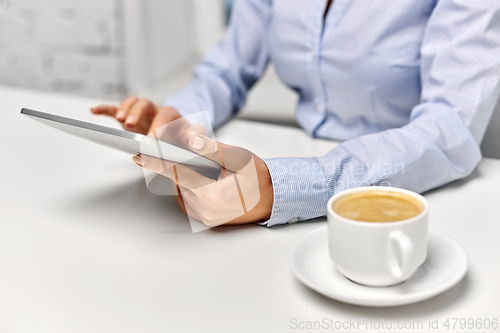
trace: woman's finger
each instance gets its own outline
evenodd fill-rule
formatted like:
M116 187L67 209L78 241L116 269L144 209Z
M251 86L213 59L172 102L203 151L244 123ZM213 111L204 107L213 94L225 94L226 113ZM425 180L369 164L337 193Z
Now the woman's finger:
M119 107L115 118L120 122L125 122L128 116L129 111L138 100L139 99L135 96L130 96L124 100Z
M171 179L179 186L181 186L189 190L192 190L215 183L215 180L208 178L185 166L179 164L140 154L133 158L134 162L138 165L142 167Z
M152 121L150 129L151 130L148 134L148 136L153 137L161 140L163 135L164 129L168 127L168 124L180 118L179 114L170 110L172 109L166 108L160 108L157 114Z
M184 188L178 187L179 193L178 198L179 202L187 215L201 221L200 216L200 215L197 210L194 206L192 202L190 202L189 197L193 195L194 194L190 191Z
M199 221L203 221L198 211L197 206L196 208L193 201L192 203L192 198L197 196L193 193L193 192L183 187L181 187L177 186L178 195L177 196L178 201L183 211L191 218L193 218Z
M190 217L195 219L201 222L207 226L212 227L218 226L227 223L232 219L223 218L224 212L217 213L216 215L211 214L203 213L202 205L199 204L200 199L203 200L203 198L201 198L192 192L185 189L181 189L183 195L182 196L185 206L187 213Z
M117 113L117 108L116 106L106 105L102 105L95 107L91 108L91 112L97 115L105 115L113 117L115 117L116 111Z
M196 210L189 204L189 202L184 201L185 203L186 212L188 216L195 219L199 221L203 221L202 220L200 216Z
M180 188L178 187L180 186L176 186L177 196L176 195L179 204L184 213L187 214L187 213L185 205Z
M243 148L227 145L199 134L195 134L189 138L189 146L193 152L208 158L216 162L225 168L232 171L237 172L246 166L252 160L253 154L249 151Z
M133 105L130 109L127 117L125 123L126 127L134 127L141 121L142 117L147 117L151 119L155 114L156 107L152 102L146 99L138 99Z

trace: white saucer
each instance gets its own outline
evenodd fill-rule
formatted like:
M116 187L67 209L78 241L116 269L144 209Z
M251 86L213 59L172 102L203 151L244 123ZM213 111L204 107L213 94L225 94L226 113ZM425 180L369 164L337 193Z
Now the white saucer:
M467 258L464 249L454 240L441 232L429 228L428 243L428 252L427 259L411 278L400 284L389 287L368 287L351 282L340 273L329 257L327 238L327 225L308 233L297 240L291 248L289 255L289 264L292 270L299 280L310 288L328 297L347 303L359 305L379 307L401 305L419 302L437 295L449 289L458 283L464 276L467 270Z

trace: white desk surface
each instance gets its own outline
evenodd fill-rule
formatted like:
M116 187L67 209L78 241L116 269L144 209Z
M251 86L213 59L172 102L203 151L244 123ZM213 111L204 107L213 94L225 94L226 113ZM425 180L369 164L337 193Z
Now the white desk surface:
M174 197L155 196L147 192L140 168L131 161L131 156L61 133L20 115L20 107L26 107L111 124L113 120L97 119L87 109L100 101L0 87L1 152L0 233L0 332L58 333L97 332L292 332L291 320L312 321L324 319L345 320L360 318L391 321L424 321L439 319L440 325L447 318L500 318L499 214L500 160L484 159L470 177L426 194L431 206L431 226L455 238L466 250L470 263L468 274L457 286L441 295L417 304L391 308L370 308L344 304L325 297L305 287L294 276L288 266L288 251L296 239L307 232L325 225L325 218L307 222L270 228L253 225L214 228L204 232L193 234ZM233 120L216 134L220 141L245 146L263 157L282 156L308 156L322 154L336 145L332 142L312 139L298 129Z

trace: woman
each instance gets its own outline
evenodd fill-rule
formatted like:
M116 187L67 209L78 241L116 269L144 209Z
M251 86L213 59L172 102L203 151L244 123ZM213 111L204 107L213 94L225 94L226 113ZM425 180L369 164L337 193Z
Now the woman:
M481 159L479 146L500 93L500 0L334 0L238 0L235 5L231 22L223 38L197 67L191 84L160 107L134 97L127 98L119 108L106 106L94 108L93 113L115 116L127 130L146 133L174 119L203 110L208 110L213 127L221 125L243 106L248 91L272 61L280 78L300 95L296 116L298 123L312 136L346 141L322 157L300 158L261 159L245 151L219 144L221 154L217 153L217 144L195 131L186 131L184 141L194 151L222 162L220 154L228 161L238 161L242 155L256 167L253 173L240 166L235 176L221 175L218 181L211 181L180 166L164 171L158 161L144 156L135 158L138 164L176 180L180 187L188 214L210 225L259 222L268 226L305 220L325 215L327 199L344 189L380 183L423 192L469 175ZM257 202L238 214L225 196L228 191L226 177L237 177L240 195L248 192L258 196ZM204 186L188 185L188 179L195 180ZM179 171L184 174L182 182L178 176Z

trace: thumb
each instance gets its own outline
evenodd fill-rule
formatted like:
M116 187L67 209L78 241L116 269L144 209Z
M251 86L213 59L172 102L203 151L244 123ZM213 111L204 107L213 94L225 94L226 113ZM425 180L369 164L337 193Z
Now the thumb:
M237 172L246 166L252 160L253 154L246 149L225 144L199 134L193 134L189 140L189 146L192 151L209 159L216 162L226 169Z

